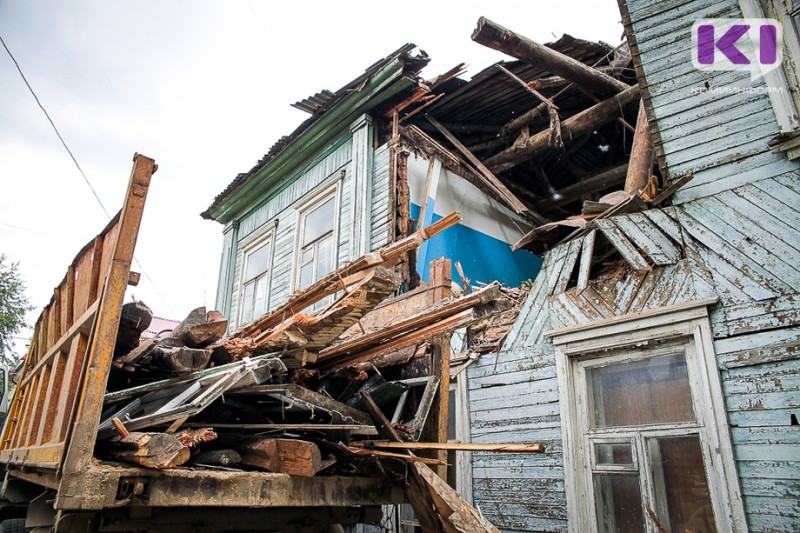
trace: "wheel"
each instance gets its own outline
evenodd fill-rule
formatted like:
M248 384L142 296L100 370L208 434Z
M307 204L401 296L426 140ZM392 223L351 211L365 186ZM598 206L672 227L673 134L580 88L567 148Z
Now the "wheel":
M26 518L17 518L13 519L8 519L0 522L0 533L23 533L29 530L25 526Z

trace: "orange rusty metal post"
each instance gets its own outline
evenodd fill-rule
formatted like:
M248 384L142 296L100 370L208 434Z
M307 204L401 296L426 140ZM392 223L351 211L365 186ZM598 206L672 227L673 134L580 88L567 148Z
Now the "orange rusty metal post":
M130 268L150 180L157 167L154 160L136 153L127 193L121 214L119 230L110 265L99 299L99 305L85 366L75 423L70 425L69 445L62 464L62 484L56 505L59 509L72 499L80 500L83 496L80 489L81 474L91 463L111 360L116 339L121 310L130 273Z

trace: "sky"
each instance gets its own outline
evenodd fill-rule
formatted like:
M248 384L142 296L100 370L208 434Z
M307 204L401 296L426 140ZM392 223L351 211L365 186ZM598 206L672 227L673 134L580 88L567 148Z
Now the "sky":
M472 42L469 38L481 15L539 42L551 42L563 34L618 45L623 32L615 0L507 1L405 1L401 3L243 0L72 0L0 0L0 34L103 204L111 215L120 209L136 151L156 160L160 168L152 178L132 269L143 273L141 283L127 294L148 304L157 316L181 320L193 307L214 306L222 240L222 225L198 216L238 173L248 171L276 140L294 130L309 115L289 105L323 89L336 90L402 44L412 42L432 57L422 76L429 79L464 61L468 66L467 78L507 56ZM109 220L4 49L0 48L0 252L19 265L33 310L26 318L32 325L79 249L103 228ZM21 356L31 330L21 332L16 347Z

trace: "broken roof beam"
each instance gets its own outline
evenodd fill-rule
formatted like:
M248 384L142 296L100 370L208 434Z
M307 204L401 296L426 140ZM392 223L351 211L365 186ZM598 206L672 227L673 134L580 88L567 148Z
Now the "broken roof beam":
M636 194L642 189L646 187L652 174L653 160L653 146L652 139L650 134L649 125L645 110L644 101L640 100L638 115L624 188L625 193Z
M542 212L547 212L567 204L574 201L582 199L592 194L623 185L626 175L628 167L628 163L623 163L614 167L606 169L583 180L557 191L552 197L539 200L536 204L536 208Z
M561 122L562 138L566 141L578 138L617 119L625 111L630 108L639 101L640 95L639 86L635 85ZM503 172L526 160L530 159L551 148L550 143L551 133L549 128L528 138L524 144L513 146L484 161L485 165L493 172Z
M594 68L505 28L485 17L481 17L475 30L472 35L472 40L485 46L507 54L533 66L546 69L567 79L584 88L604 96L612 95L627 89L628 85Z
M477 170L488 186L496 192L515 213L532 219L538 223L545 223L547 220L540 215L532 211L522 202L471 152L450 132L436 119L430 115L425 115L428 121L464 155L470 163L474 165Z

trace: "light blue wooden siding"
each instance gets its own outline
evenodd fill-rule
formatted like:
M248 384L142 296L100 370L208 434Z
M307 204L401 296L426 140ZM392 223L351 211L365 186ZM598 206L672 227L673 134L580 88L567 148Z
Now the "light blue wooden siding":
M377 149L374 153L372 175L372 186L370 246L370 250L375 250L389 243L391 227L390 204L390 176L389 172L390 152L388 145L384 144Z
M273 308L287 300L292 291L292 277L298 215L294 206L296 202L328 179L345 172L340 188L340 207L339 218L341 226L338 232L338 254L337 261L341 264L349 259L350 241L349 223L351 216L350 208L351 203L348 173L351 159L352 143L348 136L326 155L320 158L290 180L273 191L268 198L250 213L240 220L235 265L232 276L230 306L230 316L234 322L237 317L242 260L241 246L248 238L256 234L269 224L275 223L273 238L273 255L269 299L269 307Z
M678 204L707 196L766 178L779 176L797 167L782 154L772 154L767 150L766 141L780 131L769 98L762 91L766 90L763 79L751 81L748 72L702 72L693 67L691 59L691 27L695 20L703 18L737 18L742 16L737 1L699 0L672 0L655 3L650 0L626 0L635 37L635 43L660 136L657 146L663 152L670 177L694 171L694 179L675 195L674 202ZM706 88L728 90L724 93L702 90Z

